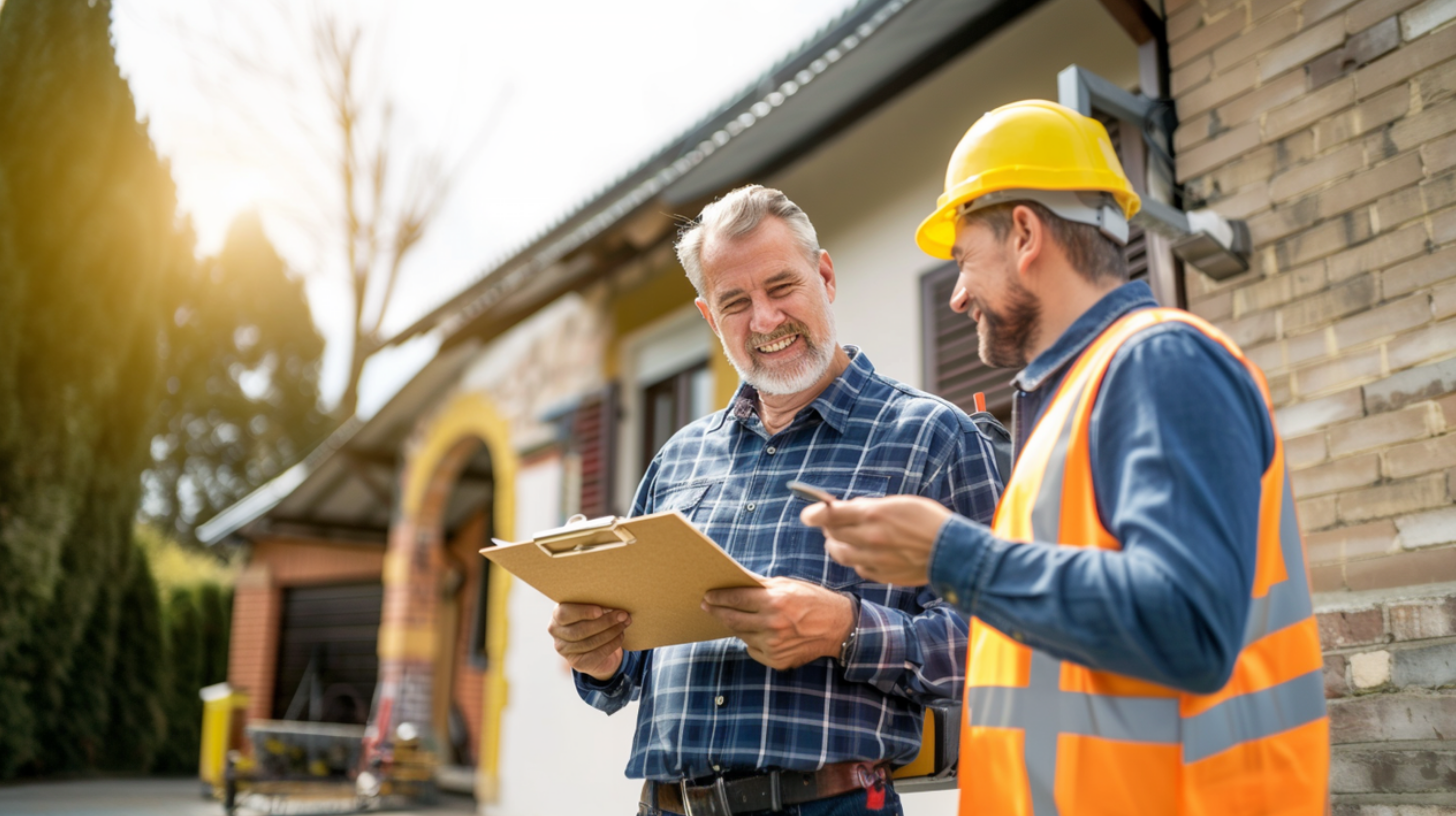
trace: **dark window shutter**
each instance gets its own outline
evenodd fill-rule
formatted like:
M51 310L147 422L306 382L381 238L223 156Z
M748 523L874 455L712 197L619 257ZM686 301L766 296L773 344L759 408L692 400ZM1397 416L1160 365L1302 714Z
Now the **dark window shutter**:
M948 305L958 274L955 264L950 262L927 273L922 278L922 324L924 328L924 381L926 390L943 397L969 413L975 411L974 396L978 391L985 394L987 409L1005 422L1009 422L1013 388L1010 382L1014 371L986 366L979 358L978 336L974 322L966 315L953 312Z
M1127 139L1140 139L1142 135L1131 128L1125 128L1122 120L1098 112L1094 112L1096 118L1104 125L1120 161L1124 163L1126 171L1129 161L1128 155L1135 152L1134 161L1141 161L1143 147L1140 141L1134 145L1126 144ZM1130 280L1147 279L1149 272L1146 237L1142 228L1136 225L1129 225L1129 241L1123 252L1128 267ZM1141 194L1146 193L1139 172L1129 176L1135 189Z
M580 458L581 478L580 512L591 518L611 514L615 460L617 386L613 384L584 400L577 410L573 427L573 444Z

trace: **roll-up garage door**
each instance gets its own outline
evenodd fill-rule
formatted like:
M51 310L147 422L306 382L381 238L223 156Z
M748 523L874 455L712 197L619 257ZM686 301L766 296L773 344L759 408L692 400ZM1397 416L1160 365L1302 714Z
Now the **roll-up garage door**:
M283 598L273 711L274 718L363 724L367 718L378 675L377 639L381 619L383 588L381 583L361 583L285 589Z

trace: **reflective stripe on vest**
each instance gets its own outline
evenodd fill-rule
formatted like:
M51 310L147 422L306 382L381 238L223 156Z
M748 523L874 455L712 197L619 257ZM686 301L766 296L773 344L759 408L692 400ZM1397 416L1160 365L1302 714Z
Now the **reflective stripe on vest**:
M1213 695L1196 695L1059 660L1019 644L976 618L972 622L961 762L961 814L1212 813L1324 813L1327 793L1328 743L1321 656L1295 508L1276 431L1275 455L1263 478L1256 571L1241 652L1228 685ZM1096 507L1088 445L1091 416L1101 382L1116 351L1136 333L1170 320L1188 323L1224 346L1250 370L1272 415L1272 404L1262 375L1227 338L1202 320L1174 309L1151 309L1130 314L1107 329L1075 362L1024 447L997 512L993 530L1003 538L1120 550L1120 544L1102 525Z

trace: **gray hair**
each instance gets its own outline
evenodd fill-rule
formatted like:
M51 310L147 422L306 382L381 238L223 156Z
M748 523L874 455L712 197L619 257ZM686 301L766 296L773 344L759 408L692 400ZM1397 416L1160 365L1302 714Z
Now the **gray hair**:
M805 213L780 190L756 185L748 185L734 190L706 206L695 221L680 233L676 246L676 255L700 298L704 296L704 273L701 262L702 245L709 234L722 235L731 239L743 237L758 227L765 217L771 216L779 219L788 227L811 264L817 268L820 250L815 229Z

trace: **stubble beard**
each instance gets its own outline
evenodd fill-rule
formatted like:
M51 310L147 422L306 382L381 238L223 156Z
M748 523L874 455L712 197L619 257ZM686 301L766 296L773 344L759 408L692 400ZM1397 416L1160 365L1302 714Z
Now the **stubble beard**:
M725 355L743 381L756 389L760 394L777 395L792 395L806 390L817 384L833 363L833 352L838 346L836 329L832 312L825 309L826 336L820 340L814 338L804 324L796 322L785 326L770 334L749 336L742 351L736 353L724 344ZM772 368L757 358L754 349L796 332L805 346L804 352L796 359Z
M1029 363L1029 353L1038 331L1040 315L1039 301L1014 278L1009 281L1006 293L1006 305L999 312L978 301L976 305L981 311L981 320L978 326L979 356L986 365L999 368L1023 368Z

